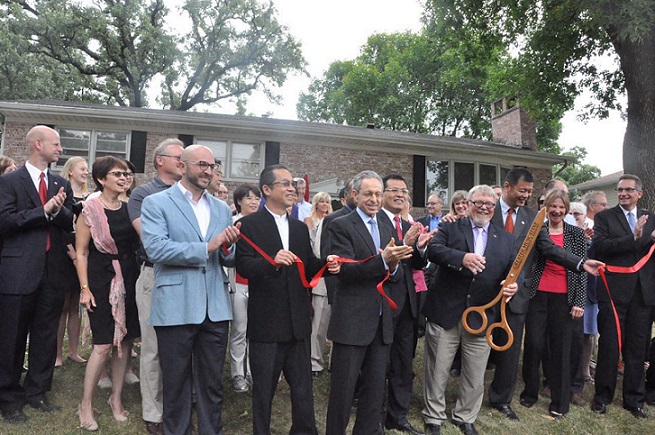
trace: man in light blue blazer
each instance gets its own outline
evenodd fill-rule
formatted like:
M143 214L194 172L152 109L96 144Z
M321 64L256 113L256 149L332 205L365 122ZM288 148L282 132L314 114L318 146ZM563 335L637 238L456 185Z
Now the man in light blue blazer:
M206 188L213 176L214 158L210 149L199 145L191 145L184 150L179 163L184 177L168 190L145 197L142 205L141 236L146 253L154 265L155 281L151 304L150 322L157 334L163 381L163 419L165 434L191 434L192 383L195 387L198 431L204 434L223 434L221 417L223 396L222 373L228 339L228 326L232 316L226 278L222 266L234 266L234 244L239 236L238 227L232 226L232 214L228 205L206 193Z

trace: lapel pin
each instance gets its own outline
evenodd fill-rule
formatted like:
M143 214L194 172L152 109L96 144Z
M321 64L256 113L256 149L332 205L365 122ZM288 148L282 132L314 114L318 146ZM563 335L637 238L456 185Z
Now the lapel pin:
M492 236L495 238L497 238L497 235L495 234Z
M523 221L520 222L522 223L520 224L525 225L525 222Z

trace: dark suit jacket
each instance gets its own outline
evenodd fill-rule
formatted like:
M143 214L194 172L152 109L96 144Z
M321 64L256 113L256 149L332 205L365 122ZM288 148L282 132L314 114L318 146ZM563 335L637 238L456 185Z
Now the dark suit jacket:
M248 280L249 295L247 337L253 340L264 342L281 342L301 339L311 335L310 296L309 291L303 286L297 265L276 268L272 265L243 240L237 242L236 269L240 275ZM282 242L274 218L267 209L262 209L241 219L241 232L249 238L272 258L283 248ZM311 247L308 228L304 223L289 217L289 249L304 262L308 281L325 263L315 257Z
M0 265L0 294L19 294L24 295L32 293L37 289L47 265L48 275L53 285L67 290L69 282L66 272L70 267L71 260L67 254L68 235L73 229L73 193L68 181L48 170L48 199L56 195L60 188L64 186L67 197L64 205L52 220L47 219L38 193L27 169L23 167L15 171L0 177L0 231L4 240ZM46 241L48 232L50 236L51 247L46 258Z
M401 264L404 270L404 279L399 281L390 287L390 296L398 306L398 309L394 311L395 315L399 314L403 309L405 301L409 299L412 315L415 319L418 315L418 298L416 293L413 275L413 270L421 270L425 264L424 258L415 246L413 255L410 259L402 261ZM391 222L387 214L380 213L381 219L384 225L389 225L391 233L396 235L395 223ZM403 237L412 225L407 221L401 220ZM403 245L403 240L396 240L396 245ZM397 235L394 239L398 239Z
M326 216L323 220L321 234L321 257L324 258L331 254L330 239L328 233L328 229L332 221L336 218L350 214L352 211L345 206L340 209ZM327 290L328 303L332 305L334 298L334 294L336 293L338 285L338 277L334 276L330 274L326 274L324 280Z
M380 310L382 310L383 338L385 344L390 344L393 339L393 331L392 310L376 289L377 284L385 277L386 271L382 257L375 249L374 243L366 225L356 211L344 216L333 220L328 229L330 240L331 253L346 258L362 260L375 255L373 259L362 263L342 264L339 276L339 284L332 306L330 323L328 329L328 338L338 343L359 346L367 346L373 341L380 321ZM389 226L379 223L383 219L389 219L384 215L378 214L377 218L380 235L380 245L383 249L393 236ZM390 296L393 285L404 278L403 267L398 267L395 273L384 286L385 293Z
M513 313L527 313L530 299L530 291L532 279L532 263L534 259L535 248L546 258L570 270L576 270L581 258L568 252L554 244L543 226L527 259L517 282L519 286L518 291L507 305ZM513 235L515 239L514 251L515 255L519 250L528 232L529 228L537 214L537 211L526 207L519 207L516 216L515 226ZM498 200L492 220L494 225L504 228L503 216L500 202Z
M487 244L484 255L486 259L485 271L475 275L461 264L465 255L474 251L474 238L470 220L467 216L452 223L443 224L429 245L427 254L430 261L439 265L436 277L429 289L423 312L428 320L446 329L456 326L466 308L486 304L494 298L500 290L500 283L506 276L510 269L515 256L513 248L514 240L511 234L493 224L489 225ZM489 319L495 319L498 304L486 312ZM472 315L469 320L471 327L476 328L480 326L479 319Z
M609 265L620 266L632 266L647 253L653 243L650 236L655 228L655 215L645 210L637 210L637 218L647 214L649 218L644 228L642 237L636 241L621 207L617 206L597 213L594 219L594 234L592 246L597 259ZM655 259L650 259L638 273L626 274L618 274L606 273L607 280L614 303L628 305L636 292L640 292L643 302L647 305L655 305ZM597 279L597 297L599 301L609 302L609 298L602 280Z

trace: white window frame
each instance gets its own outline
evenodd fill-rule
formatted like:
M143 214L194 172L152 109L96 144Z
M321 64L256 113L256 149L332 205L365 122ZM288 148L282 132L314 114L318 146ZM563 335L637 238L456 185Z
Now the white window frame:
M261 142L220 138L200 137L196 137L193 142L202 145L207 145L211 147L212 143L220 142L226 144L226 149L225 158L221 161L222 165L223 179L227 181L251 181L258 180L259 174L264 167L265 163L265 143ZM259 146L260 148L259 170L256 176L250 177L233 177L231 171L232 171L233 147L235 145L244 145Z
M128 161L131 151L131 131L103 129L94 129L75 126L56 126L55 129L59 133L63 130L72 130L89 132L88 155L86 158L90 168L96 159L97 141L98 133L118 133L126 135L126 145L124 159ZM64 167L57 162L54 168L60 170Z
M491 163L480 161L474 161L463 159L446 159L435 157L430 157L426 156L426 166L425 194L426 200L432 192L428 191L428 179L427 175L428 171L427 161L437 161L448 162L448 185L446 189L447 194L447 198L444 199L447 203L452 195L455 178L454 168L456 163L474 164L474 185L480 184L480 165L491 166L496 166L496 182L492 184L502 185L503 180L500 180L502 168L512 169L506 165L498 163Z

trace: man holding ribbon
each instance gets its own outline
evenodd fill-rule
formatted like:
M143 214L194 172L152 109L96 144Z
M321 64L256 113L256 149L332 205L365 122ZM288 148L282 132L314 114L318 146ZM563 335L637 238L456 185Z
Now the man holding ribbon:
M591 407L594 412L601 414L606 413L606 405L613 401L616 385L619 355L623 356L624 368L623 391L623 407L637 418L647 418L643 409L645 400L644 365L651 333L651 317L655 300L655 264L652 259L646 262L640 270L632 266L648 254L655 236L655 219L650 212L637 208L637 203L643 194L641 181L636 175L624 174L620 178L616 189L620 205L599 212L595 215L593 244L595 253L599 259L607 263L608 274L606 278L608 289L599 278L597 292L599 308L598 327L600 333L594 397Z
M270 434L271 406L281 371L289 384L292 404L292 421L291 434L317 434L314 412L311 369L310 346L311 325L310 296L307 280L316 274L326 262L316 258L313 253L307 226L300 221L289 217L286 209L293 204L295 191L291 174L283 165L267 166L260 175L259 187L266 200L265 206L258 211L239 220L242 237L237 244L236 269L240 276L248 279L249 293L247 334L249 341L252 380L253 434ZM339 264L331 261L327 267L333 274L339 272ZM330 261L335 256L327 256Z
M389 225L380 223L380 219L389 219L380 210L383 194L383 182L379 175L372 171L363 171L353 178L352 194L356 196L357 208L352 213L334 220L329 227L330 248L333 253L341 257L359 261L352 263L344 263L339 274L339 282L333 303L328 336L333 342L332 368L326 430L327 435L343 435L347 427L357 379L361 376L362 386L353 434L381 432L382 411L385 394L385 378L393 332L392 308L398 308L388 295L394 286L404 279L404 270L399 265L400 261L411 257L414 249L410 246L396 246L394 229Z

